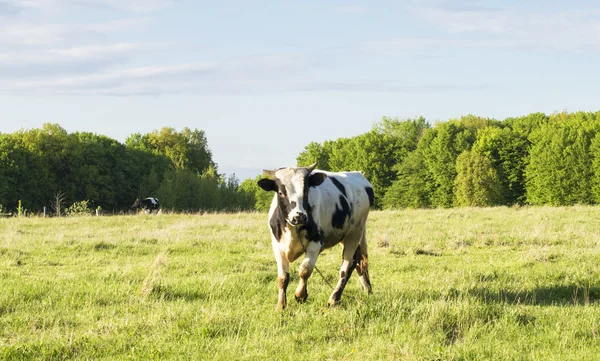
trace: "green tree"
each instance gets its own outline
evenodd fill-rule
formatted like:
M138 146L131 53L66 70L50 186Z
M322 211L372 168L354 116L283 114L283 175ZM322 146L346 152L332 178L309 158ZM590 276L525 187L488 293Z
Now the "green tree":
M397 171L397 178L387 190L383 199L383 204L384 208L422 208L431 206L431 194L433 191L433 181L431 178L431 173L426 169L422 153L418 150L410 153L404 158L402 162L395 167Z
M593 203L592 191L594 170L591 148L592 139L597 135L600 124L597 117L592 113L577 112L572 114L560 113L552 115L548 122L532 132L530 138L532 144L530 152L530 159L525 171L527 189L526 193L528 204L569 205L577 203Z
M312 141L297 158L298 165L306 165L317 162L320 169L328 170L336 172L354 170L362 171L368 180L373 184L375 195L375 207L381 207L383 196L388 188L396 178L396 172L395 167L412 151L416 148L421 136L431 125L423 118L401 120L397 118L384 117L380 122L376 123L371 131L351 138L342 138L332 141L327 141L321 144Z
M247 179L242 182L240 186L241 191L248 195L252 195L253 205L254 209L261 211L268 211L270 207L273 197L273 193L264 191L258 186L257 182L265 176L261 175L258 175L253 179Z
M489 206L501 204L503 202L502 195L502 186L496 171L488 158L475 152L467 150L461 153L457 159L456 163L457 175L454 183L455 191L455 205L463 207L466 206Z
M503 202L507 204L511 204L518 203L523 204L525 201L525 182L524 171L528 161L529 145L529 141L523 136L509 127L488 126L480 130L477 135L477 139L473 147L473 151L486 157L491 163L494 169L496 170L502 186Z
M440 123L434 128L432 132L427 133L424 139L422 153L425 166L430 176L426 177L434 183L426 186L434 191L430 193L431 197L430 204L435 207L451 207L454 201L453 185L456 174L455 160L460 153L468 148L468 131L462 127L458 122L449 122L445 123Z
M593 174L591 183L592 187L591 193L594 203L599 204L600 202L600 131L594 137L591 142L590 147L590 151L592 159L592 170ZM600 110L594 114L595 122L600 124Z
M133 134L125 140L128 148L141 150L163 155L169 159L175 169L184 169L202 173L211 166L216 166L212 159L212 154L208 146L208 143L204 131L196 129L193 131L186 127L180 133L169 127L163 127L163 128L143 135L139 133Z
M318 166L318 169L326 170L330 170L329 163L329 159L331 151L331 142L325 142L322 144L315 142L310 142L305 148L297 157L296 160L298 166L307 166L317 162Z

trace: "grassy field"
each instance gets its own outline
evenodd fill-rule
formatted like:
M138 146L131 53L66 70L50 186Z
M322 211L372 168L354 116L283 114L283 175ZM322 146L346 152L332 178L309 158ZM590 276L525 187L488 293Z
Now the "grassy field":
M299 279L294 272L288 291L289 307L282 314L275 311L277 299L276 270L264 214L126 216L52 219L28 218L0 219L0 360L68 359L139 360L187 359L254 360L593 360L600 354L600 208L579 206L566 208L504 208L388 211L372 212L369 223L370 273L374 292L371 296L363 295L355 274L347 286L340 307L325 307L331 290L327 283L336 283L341 257L341 246L324 252L316 263L328 282L315 273L309 282L309 302L297 305L292 295Z

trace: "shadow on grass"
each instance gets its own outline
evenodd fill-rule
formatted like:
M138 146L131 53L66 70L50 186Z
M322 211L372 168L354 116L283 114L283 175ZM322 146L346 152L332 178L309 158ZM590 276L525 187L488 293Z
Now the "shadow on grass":
M163 285L155 285L150 292L150 296L155 299L158 299L168 301L181 301L192 302L200 300L204 300L208 298L208 295L200 290L196 289L185 289L187 290L176 289L172 287Z
M483 288L472 289L468 291L469 295L479 299L484 302L491 302L530 305L543 305L547 306L551 305L560 306L579 306L597 303L600 301L600 286L585 287L576 285L550 285L552 286L536 287L532 289L519 291L509 290L490 290Z

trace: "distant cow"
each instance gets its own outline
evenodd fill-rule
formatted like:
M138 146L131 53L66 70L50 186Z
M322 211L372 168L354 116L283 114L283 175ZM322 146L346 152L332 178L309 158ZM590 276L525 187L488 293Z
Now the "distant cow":
M279 296L277 308L282 309L287 306L286 291L289 281L289 264L305 254L299 269L300 282L295 293L296 300L301 303L307 299L307 281L313 271L317 258L321 251L340 243L343 247L343 260L340 271L340 277L336 287L328 301L329 306L339 303L344 287L356 267L364 292L371 293L371 286L368 271L368 260L366 230L367 217L374 198L373 187L360 172L341 172L337 173L315 170L316 163L308 167L299 167L281 168L275 171L264 171L271 179L265 178L258 181L258 185L265 191L274 191L275 195L271 204L268 219L271 234L273 249L278 268L278 278Z
M133 205L132 204L132 208L136 208L143 209L145 213L150 214L151 214L153 210L155 210L157 214L159 212L160 206L158 198L150 197L147 198L142 200L136 199Z

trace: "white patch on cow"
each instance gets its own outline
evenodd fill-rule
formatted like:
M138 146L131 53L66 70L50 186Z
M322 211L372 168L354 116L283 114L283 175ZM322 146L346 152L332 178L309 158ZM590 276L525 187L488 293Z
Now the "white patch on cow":
M312 217L322 230L325 236L325 240L324 248L328 248L333 246L344 239L349 233L362 232L365 226L370 207L369 200L365 188L373 188L361 172L329 172L320 170L314 172L325 173L328 177L321 185L311 188L308 195L308 202L312 210ZM334 177L344 185L346 195L345 197L351 209L350 219L346 221L344 227L340 229L333 227L332 220L332 216L337 210L342 208L339 198L341 193L330 178Z
M279 249L289 262L293 262L300 256L304 253L304 248L302 243L298 242L298 235L294 228L286 227L284 230L280 239L277 239L273 236L272 236L274 244L277 243L277 248ZM268 219L270 220L277 206L277 196L275 196L272 201Z
M156 199L152 197L148 197L147 199L146 197L146 200L150 200L153 205L157 205L158 203Z
M286 218L288 222L292 221L293 217L299 213L306 215L306 211L303 206L304 196L304 185L306 174L306 168L284 168L276 171L275 175L285 187L289 202L295 202L296 206L292 208Z

